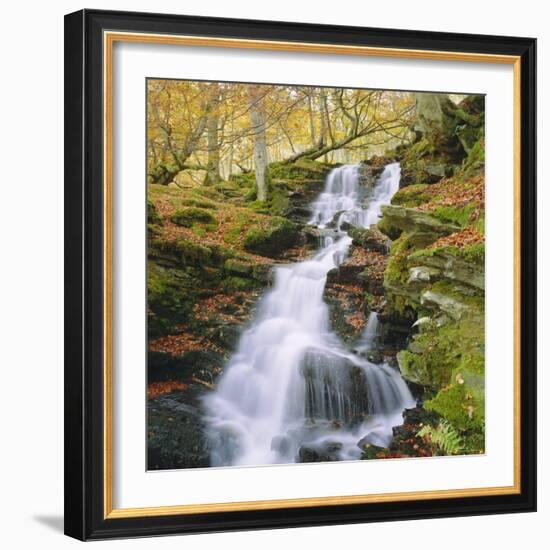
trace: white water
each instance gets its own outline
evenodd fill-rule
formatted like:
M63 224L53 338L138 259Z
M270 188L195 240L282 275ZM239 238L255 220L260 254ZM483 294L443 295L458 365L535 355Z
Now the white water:
M398 164L389 164L384 170L365 209L361 204L365 194L359 183L359 166L349 165L334 169L328 176L324 191L312 205L313 215L310 224L322 229L321 248L312 259L275 268L273 288L267 292L249 329L243 333L236 351L228 364L216 390L205 399L211 447L211 466L300 462L300 450L312 449L317 453L338 460L360 459L359 441L386 446L391 441L392 427L401 424L403 409L414 406L414 399L397 371L385 364L375 365L348 350L330 328L328 306L322 299L328 272L345 260L352 240L340 227L343 221L366 227L378 220L381 205L388 203L399 186L400 168ZM375 340L377 320L375 315L369 321L360 342L364 349L370 349ZM325 229L334 221L336 229Z

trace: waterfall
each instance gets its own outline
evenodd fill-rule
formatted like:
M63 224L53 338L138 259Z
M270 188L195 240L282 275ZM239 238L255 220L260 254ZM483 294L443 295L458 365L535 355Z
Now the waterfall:
M219 382L217 389L205 398L212 466L273 464L306 461L313 452L316 460L353 460L361 457L358 441L387 446L392 439L392 427L401 424L403 409L414 406L414 400L399 373L386 364L376 365L347 349L330 327L328 305L322 300L328 272L346 259L352 240L342 228L343 222L366 227L379 219L381 206L388 203L399 186L400 166L396 163L386 166L368 198L359 181L359 165L346 165L332 170L327 177L324 190L313 204L311 223L323 232L320 249L312 259L275 267L273 287L263 297L254 320L244 333ZM375 316L369 320L361 341L364 346L373 346L377 321Z

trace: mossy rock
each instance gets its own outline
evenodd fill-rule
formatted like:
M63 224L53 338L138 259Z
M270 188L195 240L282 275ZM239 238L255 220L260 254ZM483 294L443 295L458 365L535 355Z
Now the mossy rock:
M230 176L229 181L235 184L239 187L249 189L255 187L255 175L253 171L244 173L233 174Z
M401 351L398 355L398 361L403 377L412 382L420 385L437 389L451 383L451 373L458 368L482 375L484 371L484 329L483 316L473 316L456 322L450 322L441 326L436 321L422 326L421 332L414 336L408 350Z
M170 163L158 163L150 169L148 173L147 178L149 184L153 184L168 185L173 179L175 175L179 172L179 168L177 165Z
M199 197L192 197L181 199L180 204L181 206L192 207L200 209L207 209L216 210L218 207L216 202L197 196Z
M271 193L269 205L269 210L271 214L278 216L283 216L289 213L290 202L288 194L283 190L279 188L274 187Z
M202 224L214 226L217 225L217 221L210 211L204 208L190 207L185 207L177 210L171 217L171 221L177 225L190 228L195 224Z
M408 234L409 240L417 246L423 247L427 246L443 236L447 236L459 230L460 226L458 224L441 220L438 216L430 212L422 211L414 208L410 208L394 205L387 205L382 207L383 218L378 224L378 229L387 235L390 239L394 239L404 232Z
M443 278L449 281L470 287L469 293L482 294L485 288L485 244L483 242L463 247L449 246L443 246L418 250L412 253L408 259L409 271L420 266L428 269L436 269L439 273L439 278Z
M155 204L152 200L148 198L147 201L147 223L154 225L162 225L162 218L158 212L158 210Z
M261 287L260 283L254 279L247 277L231 276L227 277L223 280L223 288L224 292L230 294L234 292L242 291L243 292L255 290Z
M275 162L270 164L268 169L271 180L302 180L307 179L316 180L323 179L324 175L330 171L335 166L306 158L301 158L292 163L286 162Z
M243 276L252 276L254 268L252 264L236 259L230 258L225 261L224 266L225 271L232 275Z
M297 243L299 236L298 228L294 223L284 218L274 216L268 220L268 225L254 227L248 230L245 235L244 246L246 250L261 255L272 257L276 257L285 250L293 246Z
M388 237L384 234L375 226L371 226L370 228L365 228L353 227L347 232L352 239L355 246L360 246L367 250L379 252L385 255L388 251L391 243Z
M412 208L416 207L430 200L430 196L426 191L429 186L428 184L413 184L401 189L394 194L391 200L391 204L401 206Z
M475 206L471 204L459 207L453 206L441 206L433 210L433 216L442 221L443 222L457 225L462 228L470 224L471 219L475 211Z
M199 282L194 273L189 271L183 271L162 267L150 261L148 266L147 279L148 332L149 337L155 337L171 332L176 325L186 322L191 315L197 299L197 290Z
M483 432L485 425L485 388L483 371L479 372L460 367L452 371L451 383L440 390L434 398L425 402L425 408L436 412L446 419L458 430L464 432L472 431L477 432Z
M185 265L199 266L212 265L218 265L223 259L219 250L215 250L204 245L197 243L185 238L181 238L174 240L169 240L159 237L151 240L149 244L149 253L153 258L157 257L160 258L171 259L175 262Z
M463 169L466 175L471 175L476 173L480 171L484 168L485 164L485 151L484 140L485 139L481 138L474 144L468 154L467 158L465 159Z

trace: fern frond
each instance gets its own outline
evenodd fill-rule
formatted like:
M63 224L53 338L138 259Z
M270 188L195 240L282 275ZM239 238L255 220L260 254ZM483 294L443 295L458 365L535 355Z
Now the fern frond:
M452 455L460 453L463 448L463 442L460 435L453 426L444 420L436 427L429 425L427 425L421 428L417 435L420 437L428 437L432 444L446 455Z

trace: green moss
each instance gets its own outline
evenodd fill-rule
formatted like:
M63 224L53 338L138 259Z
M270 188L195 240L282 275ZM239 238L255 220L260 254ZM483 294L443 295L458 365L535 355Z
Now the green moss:
M475 205L469 204L463 207L447 206L440 206L433 211L433 215L441 221L447 223L453 223L463 227L469 225L472 214L475 209Z
M172 163L160 163L149 169L147 177L148 183L154 183L158 184L165 185L171 182L176 174L179 172L180 168L176 165Z
M375 297L370 293L369 292L365 292L363 296L363 311L366 316L367 316L371 313L373 305L374 305L375 301Z
M445 418L457 429L462 432L474 432L483 433L485 424L485 406L483 373L474 372L460 366L452 372L451 383L440 390L434 398L425 402L424 408L437 412Z
M293 163L281 162L271 163L268 168L269 175L271 179L288 180L301 180L308 179L317 180L322 179L323 175L330 170L333 166L305 158L302 158Z
M460 256L469 262L476 264L485 264L485 245L484 241L479 243L460 248Z
M473 227L474 228L483 235L485 235L485 211L481 210L477 220L474 222Z
M185 198L179 201L181 206L185 206L194 207L200 209L208 209L217 210L217 204L213 201L205 199L201 197L191 197L189 198Z
M158 225L162 225L162 219L157 209L155 204L152 200L148 198L147 201L147 220L148 224Z
M409 257L411 265L421 265L423 259L439 255L442 256L452 256L473 264L479 265L483 265L485 261L485 242L480 242L475 244L462 247L450 246L442 246L425 248L412 252Z
M237 291L250 291L259 288L259 283L253 279L249 278L242 277L236 276L231 276L224 279L223 284L224 293L225 292L230 294Z
M485 429L482 430L478 431L474 431L470 430L462 434L463 448L463 454L481 454L485 452Z
M289 198L286 192L279 188L274 187L271 194L270 201L269 209L271 214L278 216L283 216L288 213L289 205Z
M388 217L382 217L377 224L377 228L384 234L392 240L397 240L402 233L402 230L396 227L390 223Z
M150 252L153 254L157 253L164 254L168 254L174 257L180 262L185 265L210 265L217 262L217 253L208 247L183 238L173 241L166 240L161 238L155 238L150 241Z
M288 219L280 217L274 216L266 221L267 225L253 227L248 230L245 235L244 244L245 249L251 252L268 256L275 256L284 250L294 245L297 241L298 233L296 225Z
M416 207L430 200L430 195L424 192L430 186L426 184L414 184L403 188L393 195L391 200L391 204L407 207Z
M232 219L227 219L224 223L224 233L223 237L225 242L230 245L239 248L241 247L245 232L248 227L255 225L260 217L248 208L241 208Z
M405 160L417 160L425 156L434 154L436 150L434 145L426 138L422 138L411 146L409 147L405 156Z
M390 249L390 254L384 275L384 284L386 288L390 288L399 285L405 284L409 278L408 259L411 245L406 235L404 234L396 240L392 242Z
M484 297L476 294L468 294L464 292L464 287L458 283L447 280L441 280L433 284L430 289L434 293L446 296L457 302L466 306L476 314L481 314L484 309Z
M238 187L245 188L249 189L255 187L255 176L254 172L248 172L246 173L232 174L229 179L230 182L235 183Z
M480 127L483 121L483 114L470 114L460 108L458 108L454 111L454 115L466 123L470 126L475 127Z
M148 264L147 281L148 325L148 332L150 337L154 337L171 332L176 325L186 322L191 315L197 299L197 280L192 271L178 270L162 267L150 261Z
M176 224L185 227L191 227L195 224L203 224L213 226L217 226L217 221L210 211L204 208L190 207L186 207L177 210L171 217L171 221Z
M398 355L399 363L404 377L416 383L437 389L446 385L451 381L451 373L456 369L463 369L481 376L484 371L484 325L482 316L472 316L442 326L432 323L423 326L422 332L414 336L409 348Z
M484 138L481 138L474 144L469 152L467 157L464 162L463 168L465 175L470 175L475 173L484 167L485 163L485 155Z

